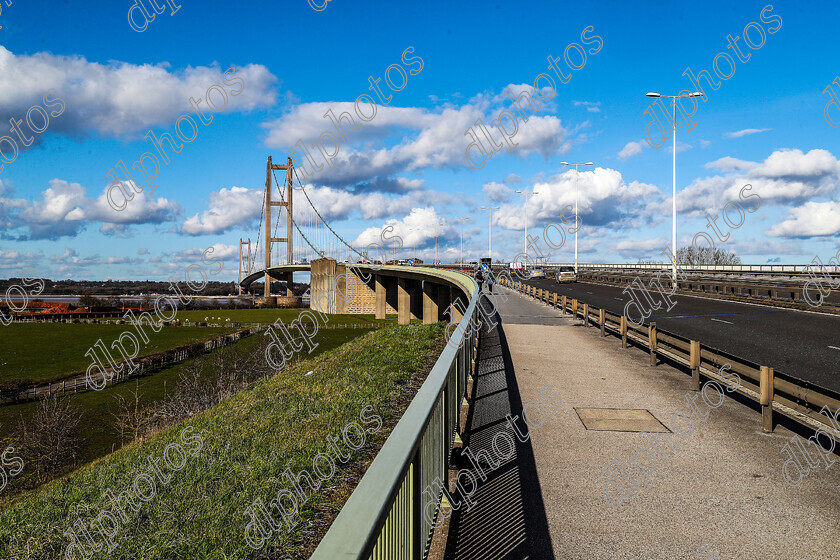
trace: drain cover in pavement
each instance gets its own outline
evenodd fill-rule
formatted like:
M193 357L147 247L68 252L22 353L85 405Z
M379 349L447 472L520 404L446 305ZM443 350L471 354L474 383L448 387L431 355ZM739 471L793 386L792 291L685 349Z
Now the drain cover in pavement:
M586 430L608 431L639 432L643 431L652 432L669 432L668 428L661 424L647 409L623 409L601 408L575 408L575 409Z

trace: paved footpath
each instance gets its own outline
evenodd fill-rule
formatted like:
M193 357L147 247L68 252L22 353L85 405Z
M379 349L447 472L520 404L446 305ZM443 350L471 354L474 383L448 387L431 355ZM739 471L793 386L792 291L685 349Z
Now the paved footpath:
M650 367L648 353L632 346L624 350L616 337L601 338L597 328L588 328L546 305L501 287L507 300L497 290L490 298L501 316L500 327L483 338L465 442L482 467L487 480L479 480L470 512L463 508L453 513L447 558L483 560L498 559L804 559L833 557L840 547L840 460L826 470L818 466L797 488L786 484L781 471L786 456L781 449L794 434L780 425L771 435L762 433L760 414L726 396L721 406L710 408L690 388L690 376L666 364ZM662 433L659 438L632 431L587 430L581 419L582 409L646 409L661 423L682 435ZM518 435L505 418L507 414L517 418ZM691 413L686 396L696 398L697 412ZM530 431L522 422L523 405L529 415ZM513 440L516 452L510 454L504 442ZM601 428L627 428L601 421ZM460 467L473 467L471 462L461 457ZM628 468L635 455L639 469ZM631 474L636 486L621 474ZM560 407L551 394L563 399Z

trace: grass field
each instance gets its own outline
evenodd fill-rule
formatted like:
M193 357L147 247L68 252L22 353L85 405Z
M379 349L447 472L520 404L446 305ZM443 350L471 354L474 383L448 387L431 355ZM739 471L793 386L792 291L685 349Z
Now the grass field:
M220 322L218 318L223 322L229 318L231 322L248 323L273 323L278 317L284 322L289 323L298 317L301 312L308 309L253 309L193 310L187 309L179 310L177 316L181 321L202 322ZM396 314L384 320L376 320L372 314L364 315L334 314L336 315L328 315L329 319L328 324L366 324L387 322L396 323Z
M110 344L126 330L138 335L131 325L32 323L13 323L1 329L2 343L0 350L0 382L18 379L42 383L64 379L84 372L93 361L84 354L101 338L116 361L120 359L119 350L110 350ZM164 327L159 333L155 333L148 327L143 330L149 338L149 344L141 344L140 356L154 354L179 346L211 338L237 330L227 327L200 328L196 327ZM131 349L131 343L126 342L127 349Z
M113 550L104 545L92 558L142 559L200 558L235 559L300 557L297 551L312 538L314 530L330 512L341 506L348 495L345 473L354 464L358 469L365 450L382 443L389 429L385 428L370 436L361 451L345 451L351 457L349 466L336 461L338 473L298 506L300 520L290 534L280 529L258 553L247 546L243 533L250 520L244 513L257 497L268 503L284 485L280 475L287 469L313 471L313 457L326 449L328 436L341 438L342 429L351 422L359 422L361 409L370 404L386 426L402 413L401 398L411 391L409 381L423 371L438 349L443 330L439 325L398 327L373 331L331 352L304 361L282 375L261 382L187 422L172 427L143 442L126 447L37 490L1 504L0 511L0 555L11 560L61 558L70 540L63 534L78 518L87 528L101 511L112 511L112 503L101 494L110 488L115 494L130 490L138 476L149 471L149 459L163 457L166 446L173 443L189 449L184 467L170 471L160 462L168 481L156 483L156 494L135 512L125 507L129 519L120 523ZM201 436L201 445L178 443L185 426ZM99 544L102 538L96 529L88 529Z
M105 455L122 446L112 413L118 411L117 396L121 396L128 402L133 402L135 387L144 405L150 405L161 400L174 391L180 375L193 360L188 360L172 367L116 385L110 385L100 391L89 391L66 396L82 412L82 421L79 428L85 440L80 451L80 463L86 463ZM313 340L318 345L310 356L301 351L301 357L315 356L333 349L369 331L360 329L336 329L332 330L321 330ZM0 407L0 440L8 434L21 417L25 418L39 405L35 401ZM241 339L237 344L213 351L225 353L237 348L247 351L259 344L262 334ZM209 360L213 354L206 354L205 376L213 376L213 367Z

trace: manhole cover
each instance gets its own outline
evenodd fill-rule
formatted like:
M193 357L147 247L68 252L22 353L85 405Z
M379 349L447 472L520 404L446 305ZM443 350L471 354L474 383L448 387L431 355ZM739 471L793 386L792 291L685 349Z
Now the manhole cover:
M584 408L574 408L586 430L608 431L639 432L643 431L652 432L670 432L670 430L661 423L646 409L585 408Z

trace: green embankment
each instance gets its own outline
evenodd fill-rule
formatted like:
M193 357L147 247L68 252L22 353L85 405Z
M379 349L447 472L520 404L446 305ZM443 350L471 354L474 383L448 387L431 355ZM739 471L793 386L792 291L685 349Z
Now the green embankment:
M108 386L100 391L88 391L75 394L69 393L66 398L81 412L80 434L85 438L79 451L79 462L83 464L103 456L120 447L122 443L113 414L118 412L118 396L133 404L135 388L143 406L152 405L170 395L176 388L180 375L195 359L191 359L174 366L126 382ZM312 341L318 345L309 356L316 356L368 332L360 329L321 329ZM21 417L26 418L39 406L37 402L30 402L0 406L0 439L9 434ZM242 339L237 343L204 355L204 378L216 375L213 362L215 353L228 353L238 351L250 352L261 341L262 333ZM294 359L307 356L306 351L301 351Z
M118 494L128 489L137 476L150 471L149 458L161 458L167 445L178 442L182 429L191 428L203 438L201 451L189 457L181 471L168 470L163 461L160 466L171 481L157 484L157 494L119 526L115 550L94 552L92 558L145 559L197 558L206 559L285 558L306 545L331 512L340 507L348 495L344 474L387 436L387 427L370 436L361 451L350 451L351 465L339 466L337 474L300 506L301 519L292 533L278 532L257 552L248 547L243 534L249 519L242 513L257 497L268 503L285 484L280 479L285 469L313 471L312 462L318 452L327 452L328 436L341 438L344 426L360 420L360 411L369 404L387 425L401 412L412 377L423 371L440 345L443 328L439 325L379 329L318 357L301 362L283 374L259 383L195 418L161 432L144 443L132 444L41 488L0 505L0 557L14 559L61 558L70 541L64 534L78 517L87 528L101 510L112 510L112 505L101 495L107 488ZM92 530L98 543L102 541L98 531ZM196 446L183 444L185 450L194 450Z

